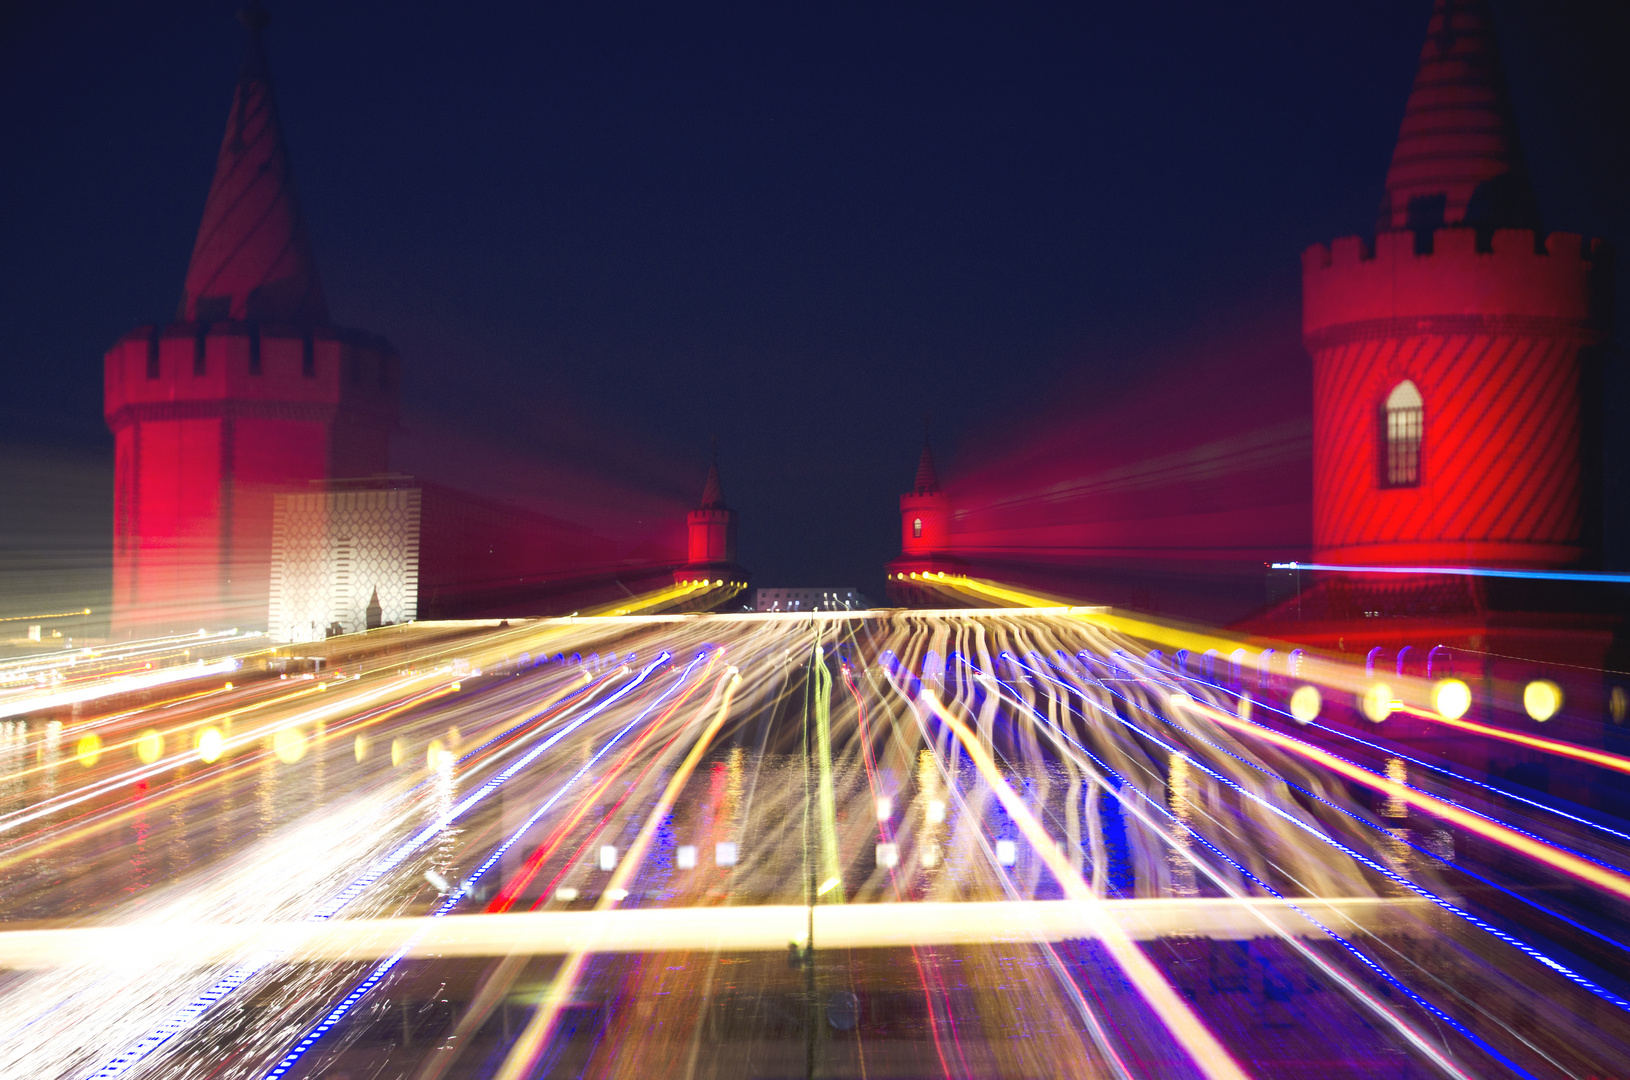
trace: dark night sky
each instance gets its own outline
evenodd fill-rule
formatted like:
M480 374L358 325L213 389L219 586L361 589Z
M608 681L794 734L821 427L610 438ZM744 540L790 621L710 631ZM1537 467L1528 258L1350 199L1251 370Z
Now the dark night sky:
M409 426L457 430L517 459L562 460L686 504L699 492L709 436L719 433L726 494L742 514L742 557L760 584L854 584L877 591L883 562L897 550L895 497L911 478L924 411L931 411L945 474L1025 428L1015 418L1064 392L1079 395L1083 419L1192 362L1197 340L1242 333L1298 369L1299 252L1310 242L1369 230L1430 10L1430 1L1003 5L658 6L379 4L274 0L267 45L301 194L335 320L388 336L404 355ZM52 470L15 467L48 452L90 478L79 516L95 531L111 449L100 418L100 355L123 330L173 313L225 120L245 34L226 3L52 3L9 4L0 15L0 365L0 435L14 470L0 494L38 512ZM1518 117L1547 225L1630 242L1629 19L1622 4L1494 0Z

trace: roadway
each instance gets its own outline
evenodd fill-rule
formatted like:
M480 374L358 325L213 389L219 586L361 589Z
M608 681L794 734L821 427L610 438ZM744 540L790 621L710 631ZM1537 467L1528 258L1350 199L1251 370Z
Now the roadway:
M1167 659L1185 633L1087 609L987 609L788 616L639 616L395 627L288 650L243 635L149 643L0 674L0 1075L211 1077L1144 1077L1626 1076L1630 1010L1625 991L1630 834L1587 809L1525 798L1328 708L1300 723L1290 702L1307 685L1333 700L1362 682L1335 662L1194 674ZM1395 686L1401 708L1432 689Z

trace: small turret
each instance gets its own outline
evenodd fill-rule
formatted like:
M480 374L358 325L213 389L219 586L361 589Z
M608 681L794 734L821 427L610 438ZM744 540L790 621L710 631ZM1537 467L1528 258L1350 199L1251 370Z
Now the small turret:
M709 467L699 506L687 514L688 541L687 562L675 571L675 584L705 583L731 590L730 595L745 587L750 576L736 561L737 513L724 502L715 446L714 458Z
M907 606L920 606L934 602L932 592L924 582L961 574L966 565L949 554L951 507L949 498L940 488L925 423L924 440L912 491L900 497L901 529L901 554L887 565L888 594L893 602Z

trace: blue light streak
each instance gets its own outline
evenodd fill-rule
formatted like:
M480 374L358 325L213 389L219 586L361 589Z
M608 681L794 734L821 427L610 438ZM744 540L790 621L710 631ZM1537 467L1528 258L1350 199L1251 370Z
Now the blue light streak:
M1356 573L1415 575L1443 575L1624 584L1630 584L1630 574L1620 573L1485 568L1479 567L1408 567L1287 562L1270 564L1271 569L1329 571Z
M1433 1016L1448 1025L1518 1075L1537 1080L1533 1075L1502 1054L1471 1030L1397 978L1345 938L1292 903L1292 909L1343 947L1360 962ZM1038 710L1023 701L1023 697L1013 686L992 673L987 677L1009 692L1011 702L1031 713L1043 726L1089 757L1102 769L1120 783L1118 794L1130 790L1171 820L1176 820L1175 815L1132 784ZM1273 812L1375 869L1454 910L1451 905L1322 833L1211 769L1191 755L1184 755L1191 763L1213 777L1265 806ZM1064 688L1132 730L1175 754L1183 752L1093 701L1078 689L1051 677L1031 672ZM1188 827L1188 834L1227 862L1271 896L1284 900L1283 895L1193 829ZM1031 670L1014 656L1004 652L1003 656L1024 670ZM986 674L963 657L964 664L977 674ZM1101 680L1093 680L1114 694Z
M1419 854L1453 869L1535 910L1558 920L1621 951L1630 952L1630 946L1572 918L1528 896L1507 887L1463 865L1454 863L1433 851L1414 842L1393 837L1394 842L1402 843ZM1521 797L1450 771L1326 726L1315 723L1309 726L1334 734L1342 735L1364 745L1502 795L1506 795L1542 809L1550 809L1562 816L1586 825L1594 824L1587 820ZM1268 770L1261 765L1195 736L1200 742L1222 752L1276 780L1281 780L1296 790L1369 828L1378 829L1383 827ZM1512 824L1481 812L1463 803L1455 802L1456 806L1461 810L1615 872L1624 873L1621 868ZM1275 707L1269 701L1255 703L1265 710L1288 720L1293 719L1286 711ZM1228 695L1233 692L1191 676L1188 681ZM1434 798L1440 797L1413 784L1403 783L1406 788ZM1169 726L1190 735L1194 734L1164 717L1153 714ZM1613 835L1626 839L1630 837L1604 826L1595 826ZM1326 750L1340 760L1359 768L1364 766Z
M1193 765L1311 835L1445 910L1454 914L1602 999L1625 1011L1630 1011L1630 1002L1528 944L1346 845L1212 769L1192 755L1186 755ZM1208 741L1193 732L1151 712L1094 677L1094 682L1139 711L1155 717L1190 736L1203 745L1244 763L1331 808L1372 828L1378 828L1359 816L1256 764ZM1184 752L1108 710L1071 687L1080 699L1107 713L1113 719L1172 753ZM1010 657L1020 667L1026 666ZM1407 994L1414 992L1400 986Z

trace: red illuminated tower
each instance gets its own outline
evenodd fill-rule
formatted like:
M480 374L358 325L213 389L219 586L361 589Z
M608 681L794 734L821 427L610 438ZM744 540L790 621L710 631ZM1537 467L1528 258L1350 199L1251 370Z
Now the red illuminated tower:
M118 341L105 357L105 416L116 446L113 635L122 638L196 629L264 628L267 620L273 497L279 489L304 488L309 481L383 473L398 402L398 357L383 339L331 324L292 179L261 40L266 14L256 3L241 15L251 33L175 322L137 327Z
M965 572L965 563L949 555L951 508L949 498L941 489L925 430L925 438L912 491L900 496L901 530L901 554L887 564L887 594L893 602L909 606L944 602L926 582Z
M1389 172L1373 247L1357 236L1310 248L1304 256L1304 338L1314 362L1314 544L1316 561L1357 564L1559 567L1576 562L1587 553L1581 410L1582 355L1606 337L1604 248L1570 233L1544 236L1517 138L1490 19L1483 0L1437 0Z
M1304 341L1314 363L1314 556L1319 563L1347 566L1546 569L1572 566L1593 557L1593 493L1587 484L1584 386L1609 328L1608 253L1602 243L1540 230L1485 0L1436 0L1385 188L1373 245L1353 236L1304 252ZM1404 676L1462 679L1472 690L1472 716L1535 731L1521 698L1528 680L1548 678L1564 687L1565 712L1545 723L1545 734L1585 744L1602 745L1603 668L1614 621L1599 595L1565 583L1440 573L1380 573L1357 570L1298 574L1296 595L1246 625L1257 634L1341 653L1380 682ZM1441 724L1395 714L1381 732L1537 787L1585 799L1587 778L1506 743L1469 742ZM1333 714L1368 729L1350 702L1331 702Z
M736 561L737 514L725 504L715 455L708 472L700 505L687 514L688 540L688 558L686 563L675 571L674 583L709 582L720 588L730 589L730 596L745 588L749 575ZM716 602L717 596L708 598Z

